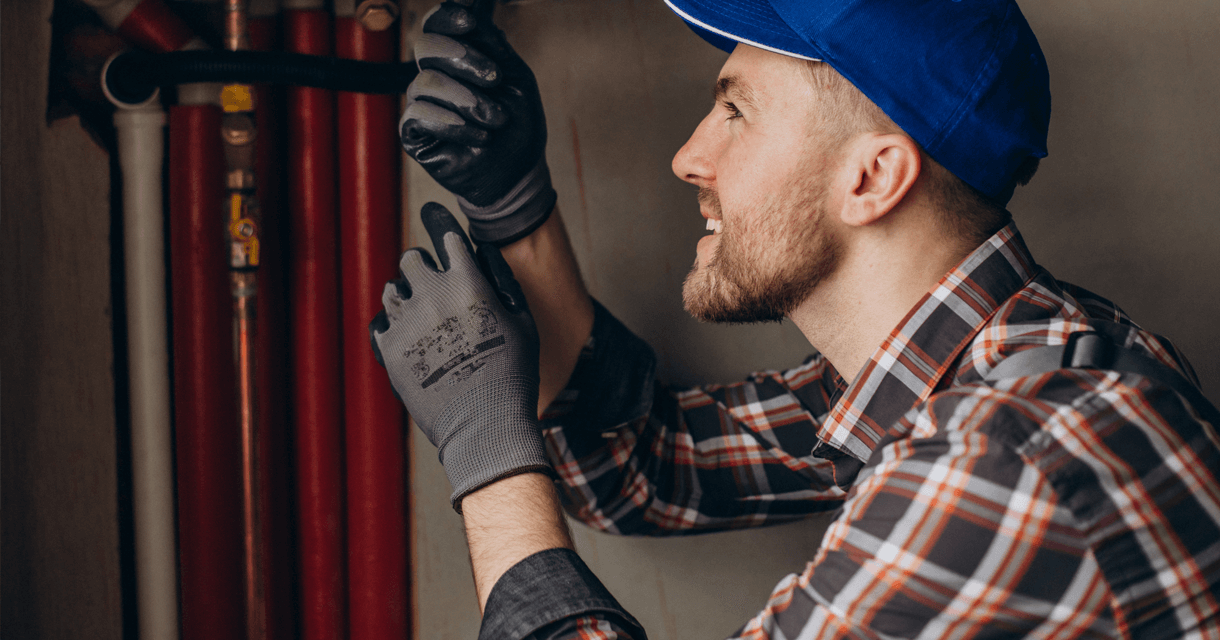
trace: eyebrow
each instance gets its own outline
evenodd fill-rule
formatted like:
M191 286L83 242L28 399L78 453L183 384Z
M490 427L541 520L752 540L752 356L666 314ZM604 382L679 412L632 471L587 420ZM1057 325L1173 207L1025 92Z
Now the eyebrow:
M718 79L713 89L713 97L716 102L729 101L742 103L756 108L758 103L756 92L736 76L726 76ZM735 94L734 99L728 100L729 93Z

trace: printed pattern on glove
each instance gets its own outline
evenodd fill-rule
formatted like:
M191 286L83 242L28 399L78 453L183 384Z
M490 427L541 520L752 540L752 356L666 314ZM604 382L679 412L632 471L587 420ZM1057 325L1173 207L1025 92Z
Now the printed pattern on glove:
M477 262L467 237L451 214L438 204L428 202L421 215L434 244L440 268L425 250L417 248L405 252L400 261L400 279L387 284L383 294L384 310L370 323L370 336L375 355L388 372L393 387L421 430L435 446L455 491L451 499L456 509L465 494L503 477L527 471L550 472L536 416L538 396L538 339L535 324L509 268L495 247L482 247Z
M499 330L498 320L487 301L481 300L470 305L467 310L469 315L464 317L454 316L447 318L436 327L433 334L419 339L407 354L414 354L417 358L411 369L422 388L426 389L440 380L445 374L454 373L448 384L462 383L486 363L485 353L505 344L505 338Z

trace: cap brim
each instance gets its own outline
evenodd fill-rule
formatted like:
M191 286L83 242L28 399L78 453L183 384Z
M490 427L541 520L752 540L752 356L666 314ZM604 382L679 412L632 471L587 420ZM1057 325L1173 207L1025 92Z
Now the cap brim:
M728 2L721 0L665 0L666 4L687 23L689 27L709 43L727 52L731 52L738 42L780 54L808 60L820 60L823 55L803 39L784 21L767 0L735 0Z

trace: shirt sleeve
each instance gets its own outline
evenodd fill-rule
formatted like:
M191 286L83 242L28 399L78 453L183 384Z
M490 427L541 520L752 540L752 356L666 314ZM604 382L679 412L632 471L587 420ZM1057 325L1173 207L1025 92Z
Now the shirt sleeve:
M646 640L646 635L638 623L605 588L574 551L566 549L550 549L531 555L510 568L497 582L489 595L485 608L479 638L492 640Z
M776 523L839 507L862 462L822 442L818 429L843 384L819 355L794 370L757 373L737 384L682 388L670 387L655 380L655 357L651 349L595 301L594 329L568 384L542 416L549 454L561 479L561 495L569 514L589 525L612 533L658 535L687 533Z

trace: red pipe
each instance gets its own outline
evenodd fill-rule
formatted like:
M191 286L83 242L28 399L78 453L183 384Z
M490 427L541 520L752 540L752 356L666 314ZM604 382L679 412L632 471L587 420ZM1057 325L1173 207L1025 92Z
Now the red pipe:
M84 0L85 5L91 6L105 24L116 31L128 41L142 48L161 53L180 50L196 39L189 27L161 0Z
M283 148L279 141L279 126L283 111L283 90L270 86L257 86L256 91L256 129L258 133L255 164L257 195L262 213L259 279L257 299L256 342L258 370L257 420L261 434L259 461L263 532L262 551L264 573L266 637L270 640L285 640L295 637L293 554L291 522L290 447L287 419L287 359L285 258L286 227L281 206ZM248 25L251 49L269 51L277 46L278 16L251 17Z
M337 249L338 225L335 198L335 117L333 92L309 88L289 89L288 139L290 164L292 345L299 518L300 525L302 637L306 640L338 640L346 637L346 601L343 544L343 487L342 382L339 326L338 263ZM331 55L331 15L321 11L288 11L284 13L287 48L290 52Z
M406 637L408 607L404 419L402 406L394 397L383 370L375 361L368 343L367 325L380 307L383 284L394 276L398 257L400 193L399 163L400 155L395 128L399 110L397 97L339 92L338 105L344 359L347 438L348 524L351 640L369 640ZM338 57L369 61L387 62L397 60L395 30L371 32L353 18L336 18L336 45Z
M170 111L170 203L175 433L177 470L182 639L238 638L245 632L242 575L240 440L237 427L231 328L231 306L224 239L219 229L224 180L219 107L212 105L173 106Z
M118 25L117 30L124 38L140 47L157 52L168 52L180 50L195 37L187 25L161 0L141 0Z

